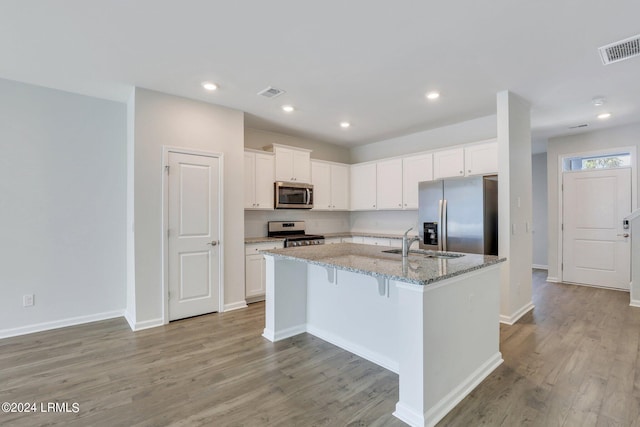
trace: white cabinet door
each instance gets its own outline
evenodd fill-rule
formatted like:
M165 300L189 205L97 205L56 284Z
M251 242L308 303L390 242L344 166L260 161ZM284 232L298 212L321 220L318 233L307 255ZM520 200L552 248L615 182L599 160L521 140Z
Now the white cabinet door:
M332 208L338 210L349 210L349 183L350 179L349 174L349 167L346 165L339 165L331 164L331 200Z
M465 148L465 152L464 156L465 160L465 172L467 176L475 175L498 174L498 150L497 141L469 146Z
M392 159L383 161L377 162L377 181L377 209L384 209L388 210L395 209L402 209L402 159Z
M350 198L352 210L376 210L376 163L370 163L364 164L352 165L350 170L351 174L350 181Z
M433 174L435 179L464 176L464 149L462 148L438 151L433 154Z
M279 147L274 147L275 157L275 173L277 181L297 182L310 183L311 179L311 171L310 152L306 150L299 150L277 146Z
M306 151L299 151L293 150L293 162L292 166L294 181L296 182L311 183L311 171L310 152Z
M261 253L256 255L246 255L245 260L245 294L246 298L251 298L264 295L266 286L265 279L265 275L266 263L263 255Z
M406 157L402 159L403 163L402 167L403 171L403 209L418 209L418 183L420 182L433 180L433 154L422 155Z
M312 161L311 163L313 191L314 205L313 210L331 210L332 208L331 192L332 188L331 183L331 165L323 162Z
M274 156L270 154L265 154L250 152L244 152L245 170L244 195L244 209L274 209Z
M266 287L266 263L263 255L259 251L271 249L283 248L283 242L265 242L245 245L245 297L256 301L265 295Z
M293 151L289 149L281 148L278 147L274 150L275 154L275 176L277 181L293 181Z
M261 209L274 209L274 155L255 153L255 207Z
M244 208L247 209L255 208L255 154L250 152L244 152L244 166L245 170L244 175Z

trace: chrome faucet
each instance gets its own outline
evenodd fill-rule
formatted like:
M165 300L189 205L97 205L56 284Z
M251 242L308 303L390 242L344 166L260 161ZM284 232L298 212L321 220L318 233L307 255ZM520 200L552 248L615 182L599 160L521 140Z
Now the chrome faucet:
M412 227L406 231L405 232L402 239L402 257L407 257L411 246L413 242L418 241L420 240L419 236L415 236L411 238L408 238L408 232L412 230L414 228Z

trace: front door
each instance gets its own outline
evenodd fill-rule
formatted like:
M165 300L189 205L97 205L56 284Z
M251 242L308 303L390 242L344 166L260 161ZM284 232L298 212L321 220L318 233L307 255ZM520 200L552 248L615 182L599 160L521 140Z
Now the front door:
M631 168L619 168L569 172L563 173L563 281L583 284L629 290L630 281L630 243L629 230L623 229L623 218L631 212Z
M219 217L220 218L219 188L220 158L170 152L169 159L168 224L168 277L169 299L169 321L212 312L219 310L220 267Z

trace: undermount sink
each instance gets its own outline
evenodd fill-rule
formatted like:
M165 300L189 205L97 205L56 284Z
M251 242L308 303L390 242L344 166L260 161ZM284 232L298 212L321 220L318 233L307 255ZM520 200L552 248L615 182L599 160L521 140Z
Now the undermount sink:
M425 250L419 250L409 250L409 255L421 255L427 258L431 258L448 259L458 258L464 256L464 254L457 253L437 252ZM402 254L402 249L391 249L389 250L383 250L382 252L386 253L395 254Z

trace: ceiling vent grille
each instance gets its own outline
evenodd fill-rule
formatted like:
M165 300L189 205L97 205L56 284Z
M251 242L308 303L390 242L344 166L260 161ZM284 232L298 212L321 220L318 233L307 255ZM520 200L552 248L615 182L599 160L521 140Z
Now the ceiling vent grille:
M283 90L272 87L268 87L260 92L259 91L257 95L263 96L267 98L276 98L286 92Z
M604 46L599 48L600 55L604 65L605 65L631 58L640 55L640 35L638 35L627 39Z

